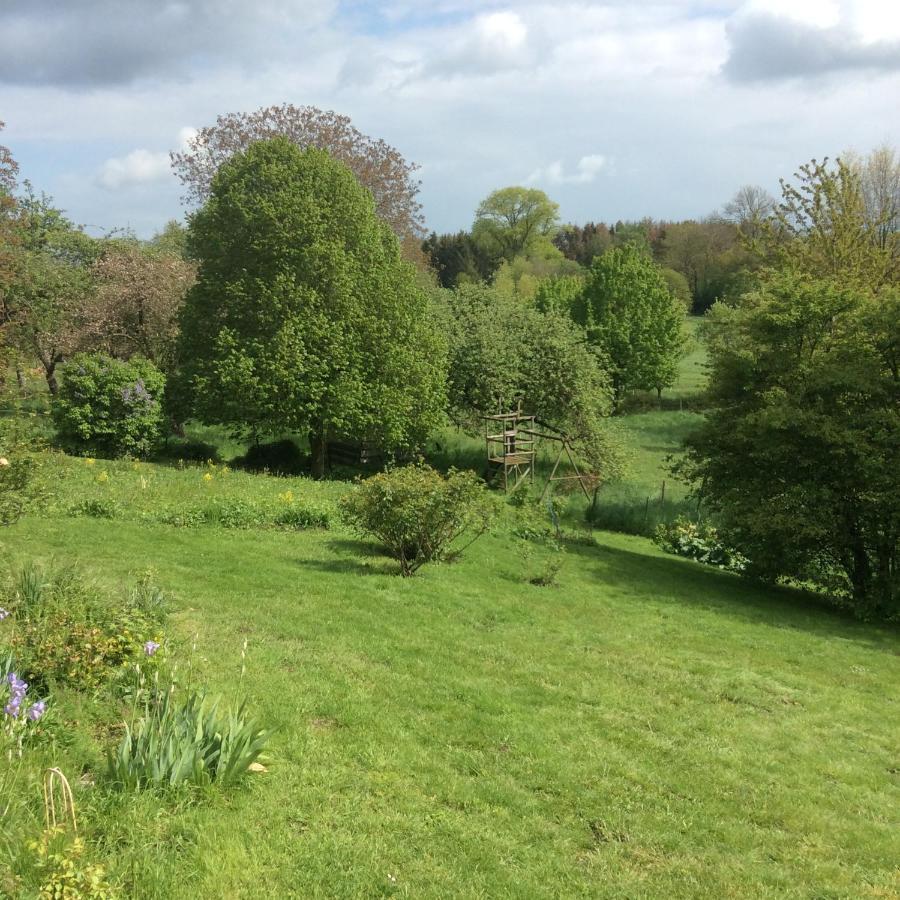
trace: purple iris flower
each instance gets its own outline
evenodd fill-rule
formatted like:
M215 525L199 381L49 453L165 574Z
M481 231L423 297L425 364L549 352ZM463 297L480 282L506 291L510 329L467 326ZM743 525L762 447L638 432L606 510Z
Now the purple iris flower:
M153 656L159 648L160 644L152 640L148 640L144 645L144 651L147 656Z
M0 621L2 621L10 615L9 611L4 608L0 607Z
M37 701L29 708L27 714L30 720L36 722L42 717L46 709L46 701Z

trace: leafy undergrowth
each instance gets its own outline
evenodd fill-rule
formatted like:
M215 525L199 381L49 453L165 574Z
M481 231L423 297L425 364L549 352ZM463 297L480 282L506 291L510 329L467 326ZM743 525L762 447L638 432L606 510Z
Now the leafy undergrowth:
M133 898L372 896L455 897L892 897L900 890L896 867L898 787L896 686L900 671L897 632L846 620L787 589L763 589L730 574L661 553L644 539L604 534L566 543L565 564L551 587L533 586L519 553L521 539L505 527L478 542L456 563L425 567L416 578L398 579L395 564L345 531L185 530L142 522L130 512L115 519L32 515L0 535L7 559L78 559L112 586L150 565L179 602L169 621L187 644L196 635L194 666L210 690L230 696L246 639L248 659L241 692L256 699L254 715L277 726L265 772L231 793L110 795L93 785L94 752L87 738L62 734L49 758L83 775L73 780L84 838L112 883ZM331 503L345 486L266 478L241 486L237 472L202 482L205 471L115 465L107 481L120 503L148 492L137 479L150 478L154 504L194 501L205 490L294 492L311 503ZM54 502L60 512L96 486L99 467L74 460ZM84 698L69 700L68 715L95 729L98 715Z

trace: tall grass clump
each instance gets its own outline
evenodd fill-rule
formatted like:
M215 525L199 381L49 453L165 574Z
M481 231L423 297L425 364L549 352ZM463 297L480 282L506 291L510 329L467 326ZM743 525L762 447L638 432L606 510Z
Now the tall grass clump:
M117 748L108 754L107 776L120 789L132 792L150 788L172 787L184 784L204 786L214 783L224 785L233 784L245 775L263 752L272 731L265 729L249 714L246 701L234 708L222 709L219 699L211 699L199 692L191 691L181 697L173 683L168 689L154 690L147 700L141 717L125 726L125 732Z

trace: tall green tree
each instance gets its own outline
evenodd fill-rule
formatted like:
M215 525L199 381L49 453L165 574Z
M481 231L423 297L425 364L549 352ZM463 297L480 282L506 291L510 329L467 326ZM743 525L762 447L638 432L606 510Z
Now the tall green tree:
M28 358L36 358L42 366L50 393L57 392L57 368L71 353L90 348L95 331L95 294L89 268L100 253L100 244L73 223L43 194L37 195L26 181L23 193L17 196L8 256L10 272L5 285L0 285L0 308L5 325L6 338L13 347Z
M474 239L489 253L510 261L515 257L528 252L536 242L553 237L559 227L558 204L551 200L544 191L516 186L512 186L495 191L482 201L476 211L472 232Z
M782 198L772 219L766 223L759 241L767 257L778 269L787 269L817 277L834 277L867 291L875 291L900 279L900 234L883 230L884 218L874 218L867 204L862 169L840 158L832 165L827 158L819 163L816 159L799 167L792 182L782 179Z
M585 341L584 334L566 313L551 309L541 311L517 297L489 286L465 286L449 294L448 330L450 334L449 400L451 410L457 420L481 432L480 416L518 408L568 433L582 458L604 478L614 477L620 470L623 455L607 421L612 405L612 393L605 358Z
M608 359L617 405L626 390L635 388L663 390L674 382L685 343L683 327L685 312L683 304L673 295L660 271L646 251L635 243L610 250L594 260L580 298L573 305L573 316L586 330L588 338Z
M188 294L182 314L176 398L203 421L221 423L259 434L303 430L309 434L315 476L324 475L326 441L331 434L373 440L388 448L413 445L439 422L445 403L445 349L429 317L428 300L411 266L401 260L397 238L377 215L372 197L348 168L324 151L311 148L303 151L284 137L258 142L227 160L213 178L208 201L189 221L189 252L199 263L198 280Z
M760 290L746 295L734 308L718 303L710 314L711 398L714 405L700 430L688 440L688 472L702 488L702 496L761 576L812 580L846 597L861 615L896 616L900 611L900 295L895 288L876 296L847 281L789 272L772 274Z

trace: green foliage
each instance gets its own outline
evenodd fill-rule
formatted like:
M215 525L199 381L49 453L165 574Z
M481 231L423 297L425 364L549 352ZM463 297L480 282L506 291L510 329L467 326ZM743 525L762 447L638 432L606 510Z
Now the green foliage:
M581 456L603 477L614 477L621 467L622 457L616 436L605 421L611 409L611 395L605 359L586 344L583 333L568 317L554 311L542 312L516 298L486 287L459 288L450 298L452 313L450 380L449 388L451 408L458 418L477 428L480 416L519 407L565 432L573 439Z
M290 439L282 439L277 441L255 444L251 444L244 456L234 460L233 464L252 471L266 471L273 474L286 475L296 475L308 471L309 461L294 441Z
M578 264L565 258L561 252L545 237L533 241L528 251L502 262L494 275L493 284L497 291L516 296L530 302L534 301L542 283L548 279L576 278L582 270Z
M162 523L178 527L191 528L212 526L230 529L277 528L288 530L298 530L312 528L327 528L330 523L330 513L320 506L301 503L293 500L285 501L275 508L244 498L223 498L193 506L183 506L159 511L155 518Z
M705 564L732 571L741 572L746 569L748 561L741 553L726 544L715 527L707 523L694 522L679 516L672 524L659 524L654 535L654 542L664 550L670 553L692 559Z
M209 200L190 220L190 251L200 262L198 279L184 305L179 356L181 368L173 396L181 419L189 407L201 421L238 427L256 435L309 431L314 475L324 474L324 445L329 434L369 440L385 447L415 446L440 421L445 403L445 351L428 314L428 301L412 267L401 260L397 239L376 215L372 197L345 166L316 148L302 151L284 138L258 142L232 157L215 175Z
M27 682L42 686L59 684L79 690L95 690L112 675L140 655L145 640L159 637L160 618L137 602L115 603L87 582L71 567L44 568L32 563L21 568L3 590L3 605L11 611L14 621L11 645L22 675Z
M613 243L613 236L606 224L589 222L582 226L572 225L564 225L554 237L553 242L563 253L567 258L575 261L585 268L590 266L594 258L606 251Z
M626 390L634 388L662 390L674 383L685 342L683 330L685 314L684 306L673 296L659 270L650 257L635 244L611 250L594 260L582 296L574 305L574 318L586 328L589 339L609 360L611 378L618 401Z
M32 843L30 848L35 855L35 865L40 883L38 897L42 900L111 900L118 895L107 882L105 866L84 859L86 849L84 840L77 836L70 839L65 829L56 827L44 831L40 840Z
M680 272L670 268L662 268L660 272L667 284L671 293L681 302L687 312L691 311L693 303L693 299L690 286L686 277Z
M578 275L563 275L542 280L538 286L534 297L535 305L541 312L556 312L565 315L570 315L584 288L584 278Z
M453 288L461 284L488 281L493 277L499 263L499 259L474 240L471 234L463 230L455 234L437 234L433 232L422 244L422 249L428 258L441 286L445 288Z
M0 418L0 526L12 525L18 520L30 502L36 498L40 491L38 478L40 467L40 458L35 452L37 443L29 430L24 425L23 418L18 417L8 420Z
M372 535L380 541L389 554L399 562L402 576L410 576L425 563L446 558L452 543L466 532L474 531L474 540L488 530L492 516L492 507L482 482L473 472L452 470L445 478L425 464L416 464L377 474L363 481L341 500L341 512L344 522L363 535Z
M895 291L875 297L836 281L789 274L772 275L760 291L748 295L736 308L715 307L709 323L711 361L710 397L716 406L690 442L688 472L702 487L703 498L752 562L752 571L769 578L786 577L810 580L846 598L860 615L895 616L900 610L900 470L897 453L900 436L900 370L896 340L900 329L900 298Z
M513 186L494 191L478 205L472 230L472 235L477 244L491 255L511 261L519 255L526 254L537 244L553 236L558 228L558 204L553 201L541 190Z
M76 355L66 366L63 383L52 404L52 415L62 442L81 451L93 451L101 456L147 456L160 439L164 421L161 400L165 387L165 377L150 361L138 358L127 361L118 360L101 353Z
M799 272L811 277L838 278L861 289L876 291L900 279L900 254L897 250L900 239L895 231L885 237L883 216L873 218L868 209L860 170L840 158L831 166L827 158L820 162L814 160L801 166L794 176L795 184L781 179L782 198L772 219L764 223L757 245L779 268Z
M69 508L70 514L74 516L88 516L94 518L100 518L111 519L115 518L118 512L118 505L113 501L107 498L99 497L95 498L83 498Z
M235 708L222 709L220 701L192 691L183 694L173 685L153 693L145 704L142 716L135 723L125 723L125 732L117 748L107 754L107 776L119 789L131 792L189 784L201 787L213 783L228 786L238 782L258 760L272 734L272 730L264 728L250 715L246 701Z

